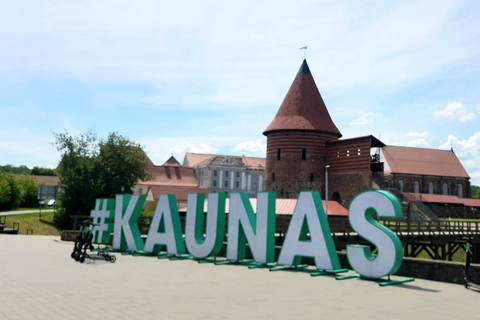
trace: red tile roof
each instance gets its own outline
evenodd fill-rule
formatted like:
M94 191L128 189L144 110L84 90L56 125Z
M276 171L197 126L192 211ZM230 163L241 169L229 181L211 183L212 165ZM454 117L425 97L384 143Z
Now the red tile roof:
M292 215L294 211L297 201L297 199L276 199L276 215ZM342 205L335 201L328 201L328 216L339 216L348 217L348 210L342 206ZM257 207L257 198L249 198L250 202L255 211ZM229 198L226 201L226 213L230 212L229 211L230 205ZM206 213L208 206L208 200L205 200L204 210ZM325 206L325 201L322 200L323 206L325 211L326 204ZM182 212L186 212L186 208L184 208Z
M465 206L470 207L479 207L480 209L480 199L462 199Z
M463 199L456 197L458 196L450 195L429 194L411 193L403 193L406 198L410 201L417 201L435 203L459 204L463 204Z
M59 177L55 176L47 176L39 175L35 175L33 176L32 176L37 182L46 184L44 185L47 186L58 186L59 182Z
M456 204L463 205L469 207L480 207L480 199L459 198L458 196L452 195L427 194L413 193L403 193L406 199L410 201L417 201L433 203L452 204Z
M386 168L386 173L397 173L423 175L470 178L453 151L446 150L418 148L395 146L386 146L382 148L384 157L389 169Z
M342 136L340 132L333 122L307 65L306 60L304 60L301 67L292 84L275 117L263 134L266 135L272 131L287 130L305 130L316 131L330 134L338 138Z
M157 201L161 194L175 194L177 201L182 202L187 202L187 197L189 193L203 193L207 195L212 191L209 189L201 189L197 187L189 187L173 186L155 185L150 186L150 191L151 191L155 201Z
M193 168L186 167L168 166L158 166L150 165L146 168L148 173L153 176L153 180L141 181L137 184L146 185L165 185L174 186L193 187L197 187L198 185L196 178L195 173Z
M45 186L58 186L59 184L59 177L55 176L37 175L22 175L14 174L15 178L17 179L24 176L31 177L39 183L44 185Z
M181 165L176 159L174 156L172 156L162 165L164 166L177 167L181 167Z

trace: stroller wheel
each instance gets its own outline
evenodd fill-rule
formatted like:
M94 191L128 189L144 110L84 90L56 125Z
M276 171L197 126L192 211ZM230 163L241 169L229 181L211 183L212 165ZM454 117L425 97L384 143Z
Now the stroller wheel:
M110 256L109 260L112 264L113 263L116 261L116 257L114 256Z
M79 262L82 263L84 262L86 257L84 256L86 255L82 254L79 256Z
M75 252L72 252L71 254L71 258L73 258L74 260L75 256Z

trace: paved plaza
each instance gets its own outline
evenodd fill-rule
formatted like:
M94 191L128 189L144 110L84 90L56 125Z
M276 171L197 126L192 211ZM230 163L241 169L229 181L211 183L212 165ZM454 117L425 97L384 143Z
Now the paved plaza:
M161 260L150 257L117 256L117 262L77 263L69 257L74 244L57 242L58 237L42 236L0 235L0 319L246 319L469 319L480 319L480 293L466 289L462 286L418 279L414 282L398 286L380 287L376 283L357 279L338 281L331 277L310 277L307 273L283 271L270 272L266 269L249 270L246 266L201 264L191 260L177 261Z

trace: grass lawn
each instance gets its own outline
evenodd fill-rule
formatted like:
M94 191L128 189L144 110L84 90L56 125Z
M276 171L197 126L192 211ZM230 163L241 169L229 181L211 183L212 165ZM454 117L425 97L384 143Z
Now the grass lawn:
M19 234L27 234L27 229L32 229L34 235L60 235L62 231L56 228L53 222L53 212L43 212L42 210L41 219L38 213L11 215L6 216L6 221L5 226L8 228L12 228L14 223L17 222L19 223Z

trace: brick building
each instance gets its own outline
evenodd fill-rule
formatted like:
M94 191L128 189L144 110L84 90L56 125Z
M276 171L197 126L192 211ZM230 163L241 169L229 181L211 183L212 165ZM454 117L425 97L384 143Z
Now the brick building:
M342 135L332 120L307 64L304 60L286 96L273 120L263 133L267 138L267 148L265 178L265 190L276 192L279 198L296 198L300 190L317 190L324 198L327 185L329 200L337 201L345 206L360 192L372 189L396 189L400 192L440 194L470 197L470 188L469 177L453 151L390 146L386 145L372 135L341 139Z

